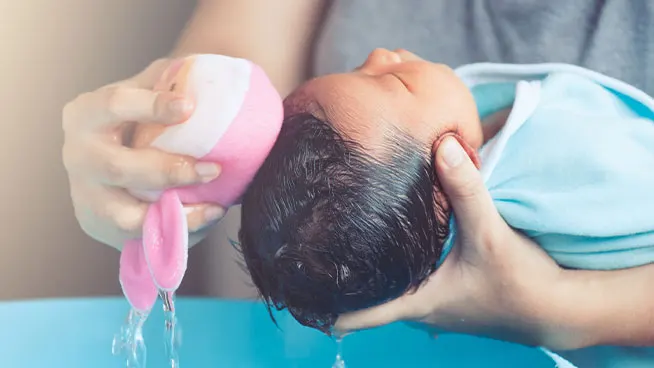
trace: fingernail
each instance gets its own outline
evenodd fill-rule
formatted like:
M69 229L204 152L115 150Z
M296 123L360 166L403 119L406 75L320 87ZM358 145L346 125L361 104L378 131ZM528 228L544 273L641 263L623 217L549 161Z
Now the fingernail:
M206 223L207 222L212 222L217 220L223 217L225 213L224 209L220 207L209 207L205 210L204 215Z
M169 105L169 110L173 113L177 115L182 115L186 113L191 108L191 104L187 99L183 98L179 99L176 99L170 102Z
M206 183L211 181L219 175L220 171L220 166L216 164L208 162L200 162L195 164L195 170L198 175L202 178L202 182Z
M444 140L441 144L440 150L442 151L442 156L445 162L449 167L454 168L458 166L462 163L466 153L465 152L456 139L452 137L449 137L444 139Z

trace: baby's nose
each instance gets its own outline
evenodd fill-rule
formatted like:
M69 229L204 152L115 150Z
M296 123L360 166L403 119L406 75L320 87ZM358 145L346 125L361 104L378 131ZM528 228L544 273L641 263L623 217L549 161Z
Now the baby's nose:
M383 48L377 48L369 54L367 62L388 64L391 63L398 63L402 61L402 59L399 53Z
M382 48L377 48L370 53L364 63L359 69L365 72L365 71L374 72L377 68L386 66L392 64L397 64L402 62L402 58L398 53Z
M397 49L393 51L393 52L397 54L399 58L403 61L420 61L425 60L413 53L404 49Z

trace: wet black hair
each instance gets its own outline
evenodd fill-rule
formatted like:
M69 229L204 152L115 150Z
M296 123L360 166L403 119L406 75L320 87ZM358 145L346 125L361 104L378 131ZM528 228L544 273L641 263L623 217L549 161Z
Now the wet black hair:
M434 271L449 230L443 208L435 199L436 178L430 151L407 135L398 131L386 138L379 154L372 155L356 142L346 138L330 124L306 113L287 117L275 145L243 197L239 243L245 265L274 321L273 310L287 309L301 324L329 333L339 314L367 308L393 299L418 286Z

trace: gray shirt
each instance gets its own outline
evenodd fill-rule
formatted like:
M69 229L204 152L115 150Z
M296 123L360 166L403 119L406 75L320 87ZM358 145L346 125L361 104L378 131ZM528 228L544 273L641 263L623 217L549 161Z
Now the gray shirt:
M654 95L654 1L649 0L334 0L315 49L314 70L316 75L350 70L363 62L370 51L377 47L392 49L404 48L432 61L444 63L453 67L480 61L515 63L561 62L579 65L622 80L642 89L650 95Z

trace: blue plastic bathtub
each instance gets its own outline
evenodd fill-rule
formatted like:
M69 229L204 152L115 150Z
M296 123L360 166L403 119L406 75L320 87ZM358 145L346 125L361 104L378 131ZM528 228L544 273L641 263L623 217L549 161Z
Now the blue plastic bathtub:
M183 334L180 360L182 368L201 368L296 367L331 368L337 347L332 340L317 332L299 325L286 313L278 313L279 328L272 323L266 310L260 303L209 299L181 299L177 301L178 314ZM121 368L121 359L111 355L112 338L121 325L128 310L127 302L118 298L44 300L0 303L1 338L0 343L0 367L15 368L30 367L47 368ZM375 368L390 367L489 368L493 367L540 368L554 368L554 363L540 351L517 345L459 335L445 335L433 340L424 333L399 324L357 333L346 338L343 347L344 358L348 368L367 367ZM148 350L148 368L166 368L163 344L163 313L157 308L146 324L144 335Z

